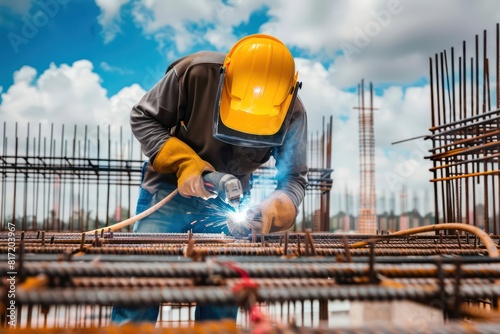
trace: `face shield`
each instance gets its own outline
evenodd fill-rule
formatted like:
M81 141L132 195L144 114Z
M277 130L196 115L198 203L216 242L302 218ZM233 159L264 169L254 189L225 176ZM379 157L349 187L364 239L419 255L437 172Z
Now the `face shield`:
M286 47L279 41L271 36L263 35L253 35L243 39L235 45L227 55L221 70L216 99L213 124L213 136L219 140L234 145L252 147L270 147L282 145L291 119L291 110L301 83L297 81L298 75L295 70L293 57Z

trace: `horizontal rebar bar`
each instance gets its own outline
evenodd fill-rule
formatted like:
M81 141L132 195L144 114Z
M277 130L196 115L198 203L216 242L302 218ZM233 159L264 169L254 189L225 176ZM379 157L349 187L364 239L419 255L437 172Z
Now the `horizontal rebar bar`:
M229 287L210 287L150 289L146 288L138 290L108 289L77 289L69 288L63 289L27 290L19 289L16 294L16 302L22 305L104 305L137 306L156 305L163 302L184 303L195 302L199 304L239 304L243 301L245 296L236 294ZM441 299L440 290L432 286L426 288L421 285L390 287L375 285L346 285L337 287L304 287L300 289L292 288L259 288L256 295L257 302L276 302L318 300L386 301L397 300L409 300L423 302ZM463 285L460 290L461 296L465 298L495 298L500 296L500 286L494 285L473 285L469 286ZM454 295L453 287L447 287L447 294Z
M225 267L223 261L219 264L215 264L210 261L206 263L192 262L164 263L110 263L102 264L98 262L60 262L53 263L43 262L29 262L23 264L22 273L26 276L46 275L52 277L134 277L209 278L215 276L227 278L239 278L238 272ZM285 260L281 263L240 263L239 267L247 273L252 278L323 278L340 279L367 276L370 272L370 264L362 263L307 263L289 262ZM435 277L439 274L443 277L455 277L457 273L457 266L450 264L445 264L438 267L433 264L374 264L375 272L389 278L412 278ZM460 268L460 277L465 278L500 278L500 264L462 264ZM8 271L8 264L0 264L2 270Z

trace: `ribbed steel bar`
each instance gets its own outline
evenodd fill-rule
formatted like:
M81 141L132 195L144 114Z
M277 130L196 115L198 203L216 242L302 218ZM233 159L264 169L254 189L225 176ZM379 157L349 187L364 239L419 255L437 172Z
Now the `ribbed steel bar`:
M101 263L117 263L129 262L152 263L171 262L175 263L182 262L192 262L192 259L186 257L157 255L144 256L136 255L121 255L105 254L97 256L90 254L80 254L66 258L58 254L30 254L26 256L24 261L31 263L42 262L59 262L64 261L70 264L72 261L85 262L96 262L96 260ZM237 263L284 263L282 262L293 263L328 264L349 262L360 263L366 263L370 261L370 257L356 257L349 261L345 261L341 258L336 256L296 257L288 257L285 259L281 256L211 256L206 258L207 261L229 261ZM437 256L422 256L400 257L392 256L388 257L380 256L376 258L376 263L382 264L382 263L395 265L412 264L432 264L436 265L445 264L496 264L500 263L500 258L494 258L486 256L477 256L455 257L435 255ZM5 261L6 264L8 260L7 254L0 254L0 262Z
M487 55L487 31L483 30L483 37L480 44L479 34L475 34L472 56L466 57L466 41L462 42L462 54L458 59L458 91L455 88L456 80L454 67L455 59L454 49L451 47L451 83L448 73L446 50L440 54L441 63L436 53L434 62L432 57L429 62L429 68L431 87L431 134L426 138L432 140L431 157L426 157L433 161L432 171L435 194L435 213L438 222L441 214L443 222L463 222L483 228L486 233L498 234L498 214L500 208L497 198L500 179L499 138L500 110L498 104L498 86L495 93L497 103L492 105L490 98L494 95L490 87L490 62ZM497 23L496 59L496 67L495 80L499 81L498 58L499 43ZM458 92L458 108L456 98L456 92ZM446 66L446 75L442 68ZM446 116L449 110L450 118ZM447 102L445 96L449 97Z
M103 264L88 262L61 262L51 263L41 262L25 263L22 269L24 276L32 276L45 275L53 277L132 277L209 278L215 276L227 278L239 278L239 273L225 266L226 261L215 264L211 262L204 263L192 262L166 263L109 263ZM258 278L323 278L342 279L356 277L364 277L370 275L370 264L362 263L303 263L282 261L282 263L240 263L239 267L251 277ZM433 264L374 264L374 272L389 278L415 277L437 277L438 273L445 277L455 277L457 273L457 266L452 264L443 264L439 268ZM465 278L500 278L500 264L465 264L460 266L460 277ZM8 266L1 263L0 267L7 272Z
M129 241L136 244L142 240L146 243L157 242L174 243L187 242L192 239L198 242L233 243L243 246L256 247L262 244L258 242L250 244L249 239L242 239L238 240L231 236L222 234L200 233L136 233L116 232L88 233L83 237L82 233L73 233L36 231L38 232L16 232L16 239L28 242L42 242L41 237L44 232L46 244L53 240L54 243L71 243L80 244L83 238L86 243L93 243L96 238L108 242L123 241L124 245ZM349 235L326 233L310 233L312 240L317 247L321 247L321 245L341 247L344 243L344 238L347 240L348 244L373 238L384 238L384 244L402 244L414 246L421 244L436 242L443 244L458 245L457 239L460 238L462 245L469 242L474 236L470 237L467 233L464 235L417 235L406 236L390 235ZM266 243L281 244L283 240L284 233L265 234L264 239ZM307 238L305 233L287 233L286 241L293 244L299 241L306 242ZM0 234L0 240L7 240L8 234L4 232ZM500 235L490 235L490 237L498 243ZM257 240L260 241L261 235L257 235Z
M192 278L156 278L146 277L148 278L136 277L132 278L128 277L93 277L92 279L84 278L75 278L71 280L71 286L75 288L87 289L90 288L137 288L180 287L187 288L195 286Z
M76 278L71 280L71 287L84 289L93 288L125 288L129 289L150 288L165 288L170 287L189 288L197 286L195 280L188 278L184 279L168 278L128 278L108 277L106 278L94 277L90 280L86 278ZM324 279L312 278L285 278L281 279L265 278L252 278L252 281L257 284L260 288L284 287L301 289L303 287L327 287L340 286L333 280L328 278ZM419 285L423 287L435 286L437 288L439 284L435 278L391 278L391 281L384 281L384 283L394 284L396 286L412 285L415 286ZM472 278L470 279L462 279L461 284L466 285L491 285L491 279L486 279ZM232 287L242 282L239 279L224 279L225 286ZM446 278L444 281L444 286L454 286L455 282L455 278Z
M186 244L186 240L139 239L122 239L118 238L114 239L103 239L97 238L98 243L97 245L94 238L82 240L68 239L57 239L49 235L42 239L29 239L24 241L25 246L29 247L46 245L64 246L69 248L81 245L90 245L98 247L106 246L109 247L113 246L122 247L132 246L145 247L154 245L155 247L169 245ZM375 249L388 249L411 248L415 250L422 249L446 249L450 250L457 249L474 249L478 247L471 243L467 243L461 240L457 243L455 238L454 242L445 242L441 243L437 242L407 242L395 240L394 241L379 243L375 245ZM196 245L206 247L216 247L223 246L229 248L258 248L262 245L254 243L240 243L231 238L218 240L208 239L200 239L196 240ZM326 249L324 250L342 249L346 248L342 244L323 242L315 242L314 244L316 249ZM265 247L283 247L279 244L267 243ZM287 245L288 249L298 248L295 242Z
M175 241L180 240L187 241L191 239L198 240L198 239L202 240L206 239L211 240L234 240L234 237L219 233L138 233L116 232L107 232L103 228L103 232L96 235L100 238L109 239L114 239L133 240L135 239L150 240L148 239L171 240ZM84 234L86 239L93 240L96 233L81 233L53 232L49 231L45 233L46 238L53 237L57 240L73 240L78 244ZM44 231L41 230L36 232L16 232L16 239L29 240L35 240L40 239L41 235ZM8 233L2 232L0 235L0 239L8 239Z
M173 245L123 246L116 245L112 246L104 245L101 247L92 247L82 250L87 254L145 255L159 255L184 256L185 247L181 245ZM259 248L247 247L216 247L210 248L197 246L195 249L197 254L201 256L281 256L285 255L284 247L263 247ZM421 256L444 255L454 255L467 256L488 255L487 251L483 249L413 249L409 248L381 249L375 248L374 252L376 256ZM79 247L70 248L56 245L36 246L29 245L24 248L27 253L40 254L53 254L78 253L82 251ZM341 255L345 256L346 252L344 249L320 249L316 249L316 256L332 256ZM351 256L370 256L370 249L353 249L348 251ZM303 246L300 250L289 246L288 255L302 256L307 255ZM8 251L8 247L0 246L0 253L6 254Z
M295 326L293 323L285 325L279 323L279 328L275 327L270 328L266 333L269 334L413 334L417 333L434 334L498 334L499 323L477 323L459 322L455 321L444 324L420 325L407 326L391 324L377 324L362 326L354 326L348 327L342 326L330 327L320 326L315 328ZM77 333L84 334L135 334L139 333L146 334L212 334L216 333L235 334L250 334L252 330L237 327L235 323L231 321L212 321L201 324L197 324L190 328L174 327L159 328L151 324L128 324L125 326L110 326L95 328L79 328ZM67 334L67 329L63 328L33 328L29 329L19 329L15 330L7 329L4 334Z
M88 334L135 334L139 333L148 334L234 334L251 334L244 329L239 328L235 322L230 320L220 320L218 321L206 321L185 327L181 322L177 323L172 321L169 327L159 327L149 323L145 323L137 324L129 323L124 326L114 325L103 326L103 325L91 323L88 327L78 323L78 329L67 330L69 328L59 326L46 328L6 329L5 334L65 334L69 333ZM273 334L271 332L267 334Z
M83 246L108 247L158 247L173 246L186 243L182 241L169 241L161 242L156 239L149 239L143 240L139 239L135 239L130 242L125 240L101 239L97 239L97 243L93 240L87 240L78 243L73 240L58 240L43 238L45 239L31 240L27 241L23 244L27 247L45 246L50 247L65 247L69 250L73 247ZM382 250L409 248L416 250L428 249L435 250L443 250L470 249L476 249L479 247L471 243L460 242L458 243L439 243L435 242L427 243L406 243L397 241L389 243L379 243L375 245L375 249ZM213 248L224 247L230 249L241 249L262 248L260 244L244 243L235 243L234 240L229 239L225 241L203 240L197 241L196 247ZM315 244L315 249L323 251L334 250L345 250L344 245L336 244L320 243L322 244ZM272 248L285 247L279 244L272 244L268 243L263 247ZM298 249L296 244L288 244L286 248L290 250Z
M201 304L240 304L246 296L234 292L228 287L211 287L177 288L148 289L144 288L139 290L109 289L77 289L71 288L59 289L27 290L19 289L16 294L16 302L20 305L119 305L123 306L150 305L156 305L163 302L182 303L195 302ZM409 285L405 286L391 287L376 285L346 285L335 287L304 287L300 289L284 287L258 288L256 298L257 302L278 302L316 300L384 301L399 300L409 300L423 302L438 300L442 297L440 289L435 286ZM498 298L500 294L500 286L494 285L462 285L459 292L463 298L475 299L482 298ZM448 296L455 295L454 287L445 287Z
M436 334L497 334L500 324L493 324L483 323L479 324L457 323L453 323L453 324L425 326L425 330L421 330L422 327L418 326L412 326L394 325L390 324L386 325L381 325L377 324L370 326L357 327L325 328L294 328L292 333L299 334L373 334L413 334L417 333ZM272 334L277 334L280 332L277 331Z
M215 287L211 286L183 289L177 288L149 289L145 288L140 290L130 291L119 289L61 289L31 290L27 291L19 289L16 295L16 302L22 305L114 305L129 306L144 305L156 305L163 302L184 303L195 302L201 304L240 304L245 296L236 294L228 287ZM258 302L277 302L315 300L354 300L363 301L376 300L380 301L387 300L409 300L425 302L439 297L439 291L433 288L425 289L421 286L410 286L397 288L370 285L370 286L313 287L305 287L301 289L291 288L259 288L256 298ZM500 296L500 287L490 286L467 290L469 297Z

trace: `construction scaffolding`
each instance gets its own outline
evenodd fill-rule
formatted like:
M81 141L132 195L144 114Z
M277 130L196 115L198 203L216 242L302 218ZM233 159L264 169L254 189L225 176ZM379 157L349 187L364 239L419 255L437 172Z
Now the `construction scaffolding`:
M373 86L371 82L369 85L369 103L365 106L365 85L363 79L358 86L358 107L353 108L358 110L359 136L360 177L359 194L359 221L358 230L360 233L375 234L378 230L376 206L375 174L375 142L374 127Z

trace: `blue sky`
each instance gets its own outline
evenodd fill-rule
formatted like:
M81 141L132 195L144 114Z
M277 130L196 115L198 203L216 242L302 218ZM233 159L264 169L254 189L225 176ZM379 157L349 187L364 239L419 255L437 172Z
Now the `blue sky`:
M174 51L173 55L167 56L158 48L158 44L149 34L144 34L141 28L135 24L131 18L132 3L125 4L121 10L121 17L120 32L109 43L105 39L105 29L99 22L98 18L102 11L94 1L80 0L63 1L51 0L41 0L28 2L32 3L26 15L19 15L11 7L1 5L3 19L9 22L0 26L1 43L3 51L0 55L0 62L4 65L0 75L0 86L7 87L13 84L13 73L26 65L32 66L40 72L46 69L51 64L72 63L77 60L86 59L94 63L94 70L102 79L102 86L108 91L108 95L112 96L125 86L135 83L140 83L144 89L149 89L162 75L170 62L178 56L205 49L215 49L210 43L199 43L181 52L177 51L174 44L166 47ZM242 22L231 29L236 38L259 32L259 27L270 19L267 14L268 7L263 5L250 14L247 22ZM190 23L190 29L203 31L206 27ZM293 48L294 54L300 56L303 52L298 48ZM48 18L46 25L42 16Z
M2 86L7 87L13 83L13 73L25 65L32 66L40 72L48 68L49 64L72 63L77 60L84 59L90 60L95 66L94 70L102 79L102 84L107 90L110 96L116 94L120 89L133 83L143 81L145 68L153 68L151 64L161 64L166 68L168 60L158 52L156 42L142 34L139 28L130 21L125 21L121 28L123 32L110 42L105 44L103 37L103 28L97 20L101 10L93 1L78 0L72 1L61 7L45 26L41 26L33 37L14 44L10 41L7 33L11 32L23 37L23 27L27 24L10 10L7 16L12 21L12 26L0 25L0 32L4 51L0 55L0 62L6 66L0 73L0 81ZM34 3L29 12L32 15L40 11L41 7ZM104 62L110 66L106 69L100 65ZM155 74L158 78L161 73L157 73L155 68Z
M356 88L361 79L374 82L376 111L375 118L377 181L379 191L396 191L404 183L411 189L422 191L429 190L428 161L415 161L413 157L426 154L426 143L410 142L395 146L390 143L428 133L430 125L428 74L428 58L448 47L460 47L462 41L467 39L472 46L474 34L480 34L486 28L493 37L496 22L500 22L500 7L495 0L418 0L375 0L369 1L309 0L257 0L251 1L221 0L2 0L0 4L0 119L7 122L78 123L92 124L119 123L127 128L129 108L159 80L170 62L187 53L207 49L226 52L237 39L248 34L267 33L280 38L292 51L303 87L300 93L308 110L311 133L320 131L323 117L333 115L333 162L335 182L340 193L349 188L356 193L358 173L357 142L357 115L353 108L357 104Z
M94 70L102 79L102 86L108 91L109 97L117 93L120 89L133 83L140 83L144 89L149 89L154 82L145 77L145 73L154 76L154 80L158 79L170 62L183 54L208 49L227 50L202 40L180 51L173 42L160 50L157 40L134 21L132 11L134 2L125 2L120 10L119 31L109 42L105 39L106 29L98 20L103 11L94 1L80 0L19 0L26 3L29 9L21 13L15 10L14 6L0 5L3 24L0 25L0 34L4 52L0 53L0 59L3 69L0 74L0 84L5 88L13 84L13 73L27 64L41 72L51 64L71 63L80 59L86 59L94 63ZM274 19L269 13L269 6L264 2L257 6L248 16L246 20L231 27L231 34L236 39L249 34L258 33L261 26ZM325 66L331 65L342 53L341 47L328 56L324 54L325 50L313 50L293 44L289 47L295 56L315 59ZM187 22L185 27L202 34L213 25L209 23ZM395 80L385 81L379 84L377 92L391 84ZM409 85L422 84L422 78L415 77ZM349 91L355 90L356 85L351 85ZM169 34L169 26L162 29Z

